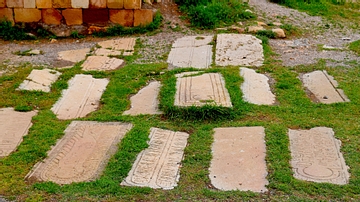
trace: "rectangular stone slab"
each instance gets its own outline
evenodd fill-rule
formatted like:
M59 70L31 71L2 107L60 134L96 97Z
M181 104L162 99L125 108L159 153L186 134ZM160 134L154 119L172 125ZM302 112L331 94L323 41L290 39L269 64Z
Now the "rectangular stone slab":
M124 51L124 55L132 55L134 51L134 47L136 43L136 38L120 38L122 39L110 40L99 42L98 41L98 45L102 47L101 48L112 50L118 50L118 51L122 50Z
M326 71L318 71L320 70L302 75L301 78L302 81L304 86L305 87L312 92L318 101L322 103L329 104L339 102L346 102L350 101L341 89L337 89L338 85L336 81L332 76L328 75Z
M177 39L172 46L173 48L188 47L196 47L208 45L212 42L213 38L213 36L188 36Z
M295 178L308 181L317 182L323 182L342 185L347 184L349 180L348 168L345 163L342 153L340 151L341 142L334 137L334 132L331 128L323 127L318 127L308 130L293 130L289 129L288 134L290 139L291 163Z
M214 104L218 106L228 107L232 107L231 100L228 92L225 86L224 80L221 74L217 73L208 73L196 76L192 76L178 77L176 85L175 106L202 106L206 104Z
M62 60L70 61L75 63L80 61L85 60L86 56L90 51L90 48L87 48L83 49L71 50L58 52L58 58Z
M244 81L241 85L241 89L243 93L243 99L248 102L251 103L259 105L273 105L275 102L275 96L271 91L269 83L268 84L269 79L265 75L258 73L255 72L255 70L247 68L240 68L240 76L244 77Z
M48 157L34 166L33 170L27 175L26 179L40 181L51 181L58 184L69 184L75 182L83 182L96 179L101 174L107 163L109 158L117 151L117 145L128 131L133 127L130 123L108 122L104 123L88 121L74 121L66 128L64 137L58 141L48 154Z
M177 132L155 128L151 128L149 146L149 147L141 152L138 156L131 170L125 180L120 185L133 186L146 187L168 189L174 188L177 184L179 177L179 169L183 158L184 148L186 147L187 143L188 134L183 132Z
M106 56L89 56L84 62L81 66L82 66L82 70L89 71L101 71L114 70L119 68L124 64L124 60L115 58L111 58Z
M48 69L38 70L34 69L27 78L19 87L20 90L35 90L47 92L50 92L50 88L52 83L56 81L61 74L62 73L52 70Z
M160 90L161 84L159 81L152 81L154 82L150 82L147 86L142 89L135 95L130 98L131 104L131 109L128 110L123 113L125 115L129 115L150 114L161 114L161 113L158 109L159 102L158 99L158 95Z
M68 82L70 87L62 92L62 96L54 105L51 109L57 116L58 119L72 119L82 117L84 117L91 112L96 110L99 105L100 99L109 81L108 79L95 79L90 75L86 75L78 74Z
M213 186L218 189L227 191L230 190L235 190L259 192L266 192L268 188L264 187L269 183L266 179L267 171L265 159L266 153L266 148L264 139L265 135L264 127L230 127L228 128L215 128L214 139L212 147L212 156L213 156L209 170L209 177Z
M190 47L172 48L169 55L167 62L169 63L169 68L184 68L188 67L201 68L207 68L211 65L212 57L212 46L210 45L206 45L204 46L194 47Z
M15 151L17 147L22 141L23 136L27 135L29 129L32 125L32 117L36 115L38 111L22 112L18 112L11 108L2 108L0 111L0 158L8 156L11 152Z
M262 65L264 60L262 43L260 39L256 38L255 36L242 34L217 34L216 56L215 61L216 65L223 66L233 65L234 66L254 66L258 67Z

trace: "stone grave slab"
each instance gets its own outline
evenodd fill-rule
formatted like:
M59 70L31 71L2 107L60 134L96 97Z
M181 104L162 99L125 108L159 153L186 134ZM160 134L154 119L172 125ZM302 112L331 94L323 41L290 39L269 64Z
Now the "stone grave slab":
M263 74L258 73L257 74L255 70L247 68L240 68L240 76L244 77L244 81L241 85L241 89L243 93L243 99L248 102L251 103L259 105L273 105L275 102L275 96L271 91L268 81L269 81L268 77Z
M99 71L114 70L119 68L124 64L124 60L115 58L110 58L106 56L89 56L82 65L82 70L89 71Z
M110 40L99 42L98 41L98 45L102 47L104 49L113 50L124 51L124 54L122 55L132 55L134 51L134 47L136 43L136 38L120 38L122 39Z
M57 118L63 120L84 117L91 112L95 111L99 105L100 99L109 81L108 79L96 79L89 75L85 75L79 74L74 77L67 83L70 85L68 89L63 90L61 98L55 103L51 109L57 116Z
M174 106L181 106L185 107L190 106L202 106L206 104L214 104L218 106L228 107L232 107L231 100L228 92L225 86L225 82L221 74L217 73L208 73L200 75L186 76L181 77L177 76L176 90L175 101Z
M301 180L316 182L329 183L343 185L348 183L350 176L342 154L340 151L341 142L334 137L334 132L331 128L323 127L318 127L308 130L293 130L289 129L288 133L290 141L291 158L291 165L294 173L294 177Z
M207 68L211 65L212 57L212 46L210 45L203 45L205 46L193 47L189 47L173 48L170 52L167 62L169 63L169 68L184 68L188 67L201 68Z
M61 74L61 73L54 70L47 69L39 70L34 69L24 81L20 85L18 89L23 90L35 90L47 92L50 92L50 88L52 83L56 81Z
M173 48L190 47L194 47L205 46L212 42L213 40L213 36L186 36L181 38L180 38L175 41L172 46Z
M152 81L154 82L150 82L147 86L142 89L135 95L130 98L131 104L131 109L128 110L123 113L125 115L130 115L149 114L161 114L161 113L158 109L158 103L159 105L158 96L160 90L161 84L159 81Z
M23 136L27 135L29 129L32 125L31 121L33 116L37 115L37 111L23 112L18 112L11 108L1 108L0 111L0 158L8 156L11 152L15 151L17 147L22 141Z
M97 49L96 49L94 53L97 56L116 56L121 55L121 51L116 50L112 50L101 48Z
M346 96L342 90L337 88L338 87L338 83L336 81L332 76L328 75L326 71L318 71L320 70L302 75L301 78L302 81L304 86L305 87L316 97L317 101L321 102L322 103L329 104L339 102L346 102L350 101Z
M62 51L58 53L58 57L59 59L68 61L76 63L77 62L81 62L79 61L85 60L86 56L90 51L90 48L86 48L84 49L70 50L66 51Z
M109 159L117 150L117 145L128 131L132 128L132 125L128 123L112 122L100 123L102 122L82 121L73 121L67 128L64 135L51 150L45 160L36 164L32 170L26 177L26 179L40 181L51 181L58 184L69 184L75 182L82 182L94 180L101 174Z
M146 187L168 189L172 189L176 186L180 176L179 174L179 170L183 156L189 134L182 132L177 132L155 128L151 128L149 146L149 147L141 152L138 156L131 170L125 180L120 185L133 186Z
M255 36L243 34L218 34L217 37L216 54L215 59L216 65L223 66L233 65L236 66L254 66L258 67L262 65L264 60L263 49L261 40L256 38Z
M259 192L263 192L267 191L266 185L269 183L266 178L267 174L267 171L265 159L266 153L266 148L264 139L265 135L265 131L263 127L231 127L227 128L215 128L214 139L212 147L212 156L213 156L209 170L209 177L213 186L218 189L227 191L230 190L235 190Z

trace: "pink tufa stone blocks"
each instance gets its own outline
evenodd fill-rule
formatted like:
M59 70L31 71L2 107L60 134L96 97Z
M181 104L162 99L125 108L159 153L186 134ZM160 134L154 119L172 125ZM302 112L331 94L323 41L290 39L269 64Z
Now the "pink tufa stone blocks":
M37 9L25 8L15 8L14 10L15 22L37 22L41 20L41 11Z
M66 9L62 11L62 14L64 18L67 25L81 25L83 23L82 14L82 9Z
M132 27L134 22L134 11L132 10L116 10L111 9L110 12L110 20L111 22L119 24L125 27Z
M61 23L62 17L61 12L55 9L43 9L41 10L42 16L42 20L45 24L60 25Z
M134 26L144 26L150 24L153 20L153 11L149 9L143 9L139 10L134 10Z

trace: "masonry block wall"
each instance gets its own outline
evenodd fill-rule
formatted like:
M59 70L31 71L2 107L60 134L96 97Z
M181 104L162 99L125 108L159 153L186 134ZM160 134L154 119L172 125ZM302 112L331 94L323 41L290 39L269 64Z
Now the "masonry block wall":
M5 18L13 23L22 23L41 22L50 25L56 25L65 24L70 26L75 25L92 25L113 23L128 27L143 25L149 24L153 19L153 14L152 10L145 9L141 9L141 0L0 0L0 20Z

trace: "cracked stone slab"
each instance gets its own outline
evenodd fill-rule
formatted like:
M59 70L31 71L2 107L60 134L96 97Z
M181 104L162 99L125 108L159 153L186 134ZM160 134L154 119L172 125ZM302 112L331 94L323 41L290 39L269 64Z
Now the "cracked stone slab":
M202 106L206 104L214 104L218 106L228 107L232 107L231 100L228 92L225 86L225 82L221 74L217 73L207 73L201 75L185 76L181 77L177 76L176 90L175 101L174 105L187 107L188 106Z
M216 56L215 61L216 65L223 66L233 65L236 66L255 66L257 67L262 66L264 60L263 49L261 40L252 35L240 34L217 34Z
M266 178L267 174L266 161L265 163L266 149L264 138L265 136L265 129L262 127L230 127L228 128L215 128L214 139L212 147L212 156L213 156L209 170L209 177L213 186L218 189L227 191L231 190L235 190L259 192L266 192L268 188L264 187L269 183Z
M50 91L51 84L55 82L61 74L61 73L54 70L47 69L39 70L33 69L35 70L32 70L28 77L20 85L18 89L21 90L35 90L47 92L51 92Z
M32 170L26 177L26 179L40 181L51 181L58 184L69 184L75 182L82 182L94 180L101 174L109 159L117 150L117 145L125 135L132 127L133 124L116 122L107 122L105 123L89 121L73 121L67 128L64 135L51 150L45 160L36 164Z
M108 79L96 79L89 75L85 75L79 74L74 77L68 82L69 88L62 91L62 97L55 103L51 109L57 116L58 119L64 119L62 120L84 117L91 112L95 111L99 105L100 99L109 81Z
M68 61L76 63L77 62L81 62L79 61L85 60L86 56L86 55L90 53L90 48L87 48L83 49L71 50L58 52L58 57L59 59Z
M212 57L212 46L210 45L203 45L205 46L192 47L188 47L172 48L169 55L167 62L169 63L169 68L184 68L188 67L201 68L207 68L211 65Z
M120 38L122 39L110 40L99 42L98 41L98 45L102 47L100 48L111 50L124 51L123 55L133 55L134 51L134 47L136 43L136 38Z
M0 111L0 158L8 156L12 152L16 150L17 146L21 143L24 136L28 134L28 130L33 125L31 121L33 116L37 115L37 111L23 112L18 112L11 108L2 108Z
M181 38L180 38L175 41L172 46L173 48L190 47L194 47L205 46L212 42L213 40L213 36L186 36Z
M315 96L317 100L315 101L318 101L322 103L329 104L339 102L348 102L350 101L344 93L342 89L337 89L338 85L337 81L324 70L325 71L318 71L320 70L305 74L300 77L303 83L304 87L305 87Z
M177 132L155 128L151 128L149 146L149 147L141 152L138 156L131 170L125 180L120 185L133 186L167 189L172 189L177 186L180 175L179 170L183 156L189 134L182 132Z
M89 56L82 65L82 70L89 71L99 71L114 70L119 68L124 64L124 60L115 58L111 58L106 56Z
M158 81L152 81L154 82L150 82L147 86L142 89L135 95L130 98L131 104L131 108L123 113L125 115L130 115L149 114L159 114L163 113L159 111L158 108L159 103L158 98L159 93L161 85L162 84Z
M248 102L251 103L259 105L273 105L275 102L275 96L271 91L268 81L269 81L269 78L263 74L258 73L257 74L255 70L247 68L240 68L240 76L244 77L244 81L241 85L241 89L243 93L243 99Z
M350 175L348 172L348 168L345 163L342 153L340 151L341 142L334 137L334 132L331 128L323 127L317 127L309 130L293 130L289 129L288 134L290 139L291 161L292 169L294 173L294 177L298 179L315 182L328 183L343 185L348 183Z

